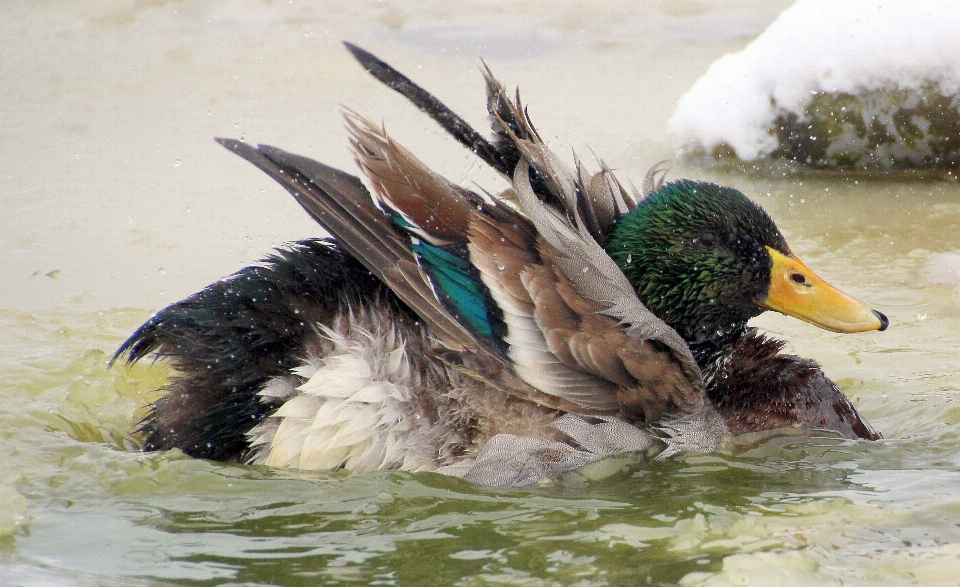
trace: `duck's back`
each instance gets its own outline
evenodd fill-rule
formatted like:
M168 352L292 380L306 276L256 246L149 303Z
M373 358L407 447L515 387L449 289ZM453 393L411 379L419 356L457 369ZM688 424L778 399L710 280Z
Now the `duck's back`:
M456 463L495 434L539 435L559 413L512 397L436 359L438 338L378 279L332 241L306 240L280 250L261 265L251 266L159 312L128 339L116 354L136 360L155 350L178 371L142 426L145 450L179 449L194 457L317 470L345 468L360 471L388 468L431 470Z

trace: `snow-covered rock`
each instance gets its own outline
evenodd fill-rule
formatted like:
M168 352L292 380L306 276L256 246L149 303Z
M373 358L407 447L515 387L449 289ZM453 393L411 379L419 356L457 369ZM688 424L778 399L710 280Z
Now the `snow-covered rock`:
M960 4L935 0L834 1L800 0L789 8L744 50L719 58L680 100L668 127L686 155L709 157L736 164L753 163L763 168L772 164L778 168L876 173L917 169L956 172L960 163Z

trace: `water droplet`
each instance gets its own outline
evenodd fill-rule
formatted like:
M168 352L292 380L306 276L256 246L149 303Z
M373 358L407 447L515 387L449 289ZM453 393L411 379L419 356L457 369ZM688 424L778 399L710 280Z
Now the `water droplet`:
M178 167L182 165L182 161L180 159L176 159L173 163L174 167Z
M925 313L918 313L917 317L919 321L920 320L924 320L927 318L927 314Z
M505 270L505 265L498 263L497 266L498 270L503 271Z

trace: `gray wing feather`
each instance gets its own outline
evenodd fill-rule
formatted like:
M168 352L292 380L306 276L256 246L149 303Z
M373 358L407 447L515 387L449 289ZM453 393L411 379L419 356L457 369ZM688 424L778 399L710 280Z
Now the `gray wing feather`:
M491 438L478 455L475 461L441 468L438 472L463 478L471 482L492 486L521 486L535 483L544 478L557 477L593 462L622 453L645 451L656 443L655 436L616 418L599 416L586 419L576 414L566 414L549 425L559 436L559 440L530 436L500 434Z
M337 239L338 244L387 284L399 298L432 326L440 339L453 349L476 349L476 343L470 335L438 302L430 284L409 248L408 237L399 233L375 205L369 193L358 178L310 159L265 145L255 147L230 139L216 139L221 145L257 166L285 187L314 219Z
M729 430L723 417L711 404L707 403L698 411L685 416L664 420L655 426L663 435L662 439L668 446L656 459L661 460L681 452L691 451L696 452L712 452L718 449L724 440L730 435Z
M608 306L602 313L617 319L626 325L628 334L637 338L657 340L669 347L682 362L694 381L699 382L703 377L685 341L670 327L646 308L639 299L627 279L613 261L587 231L575 208L572 212L576 226L571 223L567 215L543 203L532 190L527 163L522 161L514 173L514 188L525 211L541 235L562 254L558 259L558 264L581 295ZM526 142L525 156L536 157L549 152L543 147ZM554 164L540 166L569 176L568 172ZM570 185L570 182L561 180L554 185ZM545 156L543 159L556 161L555 157Z

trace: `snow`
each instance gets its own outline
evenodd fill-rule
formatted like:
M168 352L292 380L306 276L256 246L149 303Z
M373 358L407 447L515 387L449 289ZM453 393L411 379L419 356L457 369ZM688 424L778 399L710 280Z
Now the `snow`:
M709 153L722 145L731 148L740 160L749 161L767 157L779 146L774 122L784 111L802 115L817 95L845 93L863 95L886 89L913 91L931 87L944 96L954 94L960 86L960 4L933 0L896 1L828 0L798 0L742 51L720 57L680 100L668 127L683 151Z

